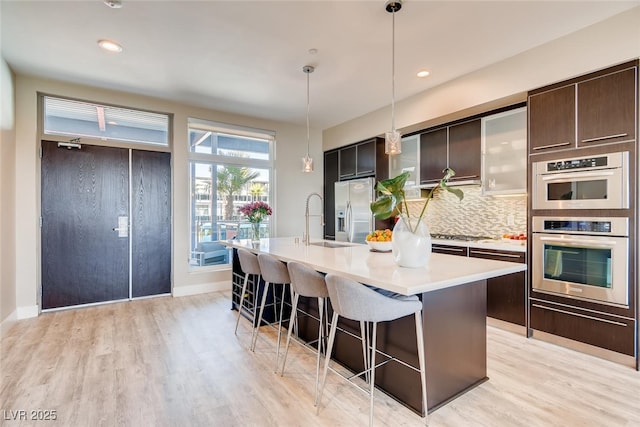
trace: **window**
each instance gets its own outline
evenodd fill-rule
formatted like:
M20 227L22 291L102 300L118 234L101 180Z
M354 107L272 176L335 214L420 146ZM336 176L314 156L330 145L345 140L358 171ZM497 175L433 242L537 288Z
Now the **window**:
M189 119L189 130L191 215L190 264L194 267L217 265L225 265L231 263L231 251L216 241L237 238L250 238L250 224L237 208L253 201L261 201L271 204L272 159L274 136L273 132L193 119ZM261 237L269 237L271 219L267 218L261 225Z
M94 139L120 141L149 144L160 146L169 146L169 115L139 110L130 109L79 101L44 96L44 117L43 130L45 134L92 138Z

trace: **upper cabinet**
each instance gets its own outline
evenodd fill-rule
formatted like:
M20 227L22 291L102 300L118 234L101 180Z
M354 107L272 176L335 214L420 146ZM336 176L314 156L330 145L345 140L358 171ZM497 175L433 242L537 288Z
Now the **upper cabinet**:
M570 85L531 95L528 99L529 123L529 142L531 153L568 148L573 148L575 144L575 85Z
M481 119L472 120L428 131L420 135L420 184L435 184L442 179L444 169L448 167L454 170L456 174L451 181L476 181L480 179L481 173Z
M481 120L477 119L471 121L449 126L449 132L448 167L454 170L456 174L451 181L480 180L481 174Z
M633 61L560 84L530 92L528 99L529 121L529 145L531 154L603 144L635 141L636 135L637 103L638 86L637 61Z
M584 146L596 144L635 140L635 119L637 115L636 107L637 83L637 67L632 67L582 82L578 84L578 146Z
M340 180L346 180L354 178L375 176L376 170L376 146L377 138L367 141L343 148L339 150L339 176Z
M405 196L410 199L420 197L420 189L418 188L419 180L418 160L420 135L412 135L402 138L402 151L399 155L389 156L389 177L391 178L399 175L404 172L409 172L409 176L405 185Z
M526 106L482 118L482 190L484 195L509 194L526 194L527 162L527 111Z

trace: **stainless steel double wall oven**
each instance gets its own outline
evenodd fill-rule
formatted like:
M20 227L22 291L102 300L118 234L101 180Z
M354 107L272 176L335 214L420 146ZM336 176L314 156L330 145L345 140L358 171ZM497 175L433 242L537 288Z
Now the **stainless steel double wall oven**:
M629 153L625 151L588 156L564 158L537 162L533 164L533 192L532 207L534 211L554 212L554 215L536 216L532 217L532 287L534 291L623 307L629 307L629 218L604 216L608 211L620 209L628 209L630 205L629 186ZM586 209L590 216L575 215L584 214Z

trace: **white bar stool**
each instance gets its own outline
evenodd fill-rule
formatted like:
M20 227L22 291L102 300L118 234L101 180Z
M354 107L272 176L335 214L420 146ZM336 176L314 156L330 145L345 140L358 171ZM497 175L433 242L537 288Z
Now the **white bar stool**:
M260 308L257 325L254 333L252 345L252 350L254 352L261 324L268 291L271 284L283 284L280 306L280 310L278 324L278 334L276 350L276 357L275 372L277 372L279 363L278 362L280 349L281 329L284 305L285 288L287 284L290 284L290 279L286 264L272 256L267 254L258 254L258 260L262 276L265 282ZM274 288L274 309L275 307L275 286Z
M368 339L365 332L365 322L372 322L371 344L367 345L368 353L365 359L365 372L369 372L370 404L369 425L373 426L373 413L375 378L376 335L378 322L390 321L414 314L416 327L416 335L422 393L422 404L426 420L428 423L427 406L427 398L423 334L422 325L422 304L417 297L411 297L400 299L385 296L353 280L333 274L327 274L325 279L330 299L334 312L332 316L328 347L318 401L319 406L325 384L339 316L361 322L361 339L364 341Z
M255 278L254 295L257 298L261 272L257 256L253 253L245 249L240 248L237 251L241 269L245 274L245 276L241 293L236 324L234 333L237 335L237 331L245 297L249 278L250 275L258 276ZM255 308L257 304L254 297L253 308L253 324L251 337L253 338L253 334L256 327L255 318L256 312Z
M297 308L300 296L318 299L319 323L319 328L317 346L316 375L316 379L314 393L314 401L317 406L319 374L320 372L320 355L323 350L326 352L326 345L325 341L326 333L326 318L323 316L326 309L325 301L329 296L324 276L313 269L303 264L292 261L287 264L293 295L292 307L281 374L282 376L284 373L294 322L297 316Z

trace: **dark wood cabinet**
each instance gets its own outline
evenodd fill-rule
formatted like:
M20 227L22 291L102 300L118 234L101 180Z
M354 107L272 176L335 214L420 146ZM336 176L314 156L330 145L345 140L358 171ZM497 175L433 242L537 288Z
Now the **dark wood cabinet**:
M526 325L526 276L525 271L487 279L487 316L504 321L524 326ZM470 248L468 256L476 258L492 259L501 261L525 263L526 254L522 252L504 251Z
M448 167L454 170L456 174L451 181L462 180L480 179L481 173L481 120L477 119L471 121L449 126L448 151Z
M357 146L351 146L339 150L339 176L340 180L353 178L356 176Z
M536 330L570 339L631 356L635 355L634 343L635 331L635 321L631 319L565 304L530 297L530 327Z
M529 153L533 154L613 143L632 142L637 138L636 129L638 114L638 61L633 61L530 92L528 97L529 125Z
M343 148L339 150L339 176L340 180L345 180L363 177L373 177L376 173L376 146L377 138L367 141Z
M335 214L334 210L335 200L335 182L339 181L339 170L338 166L339 158L339 151L337 150L325 152L324 157L324 195L323 199L324 205L324 220L325 224L324 229L324 239L335 240Z
M525 271L487 279L487 316L504 321L524 326L526 325L526 274ZM438 253L511 262L526 263L526 256L525 252L505 251L489 249L468 248L463 246L432 244L432 252Z
M448 147L448 128L442 128L426 132L420 135L420 184L436 183L443 177L443 170L447 167L448 163L447 153Z
M578 91L578 146L589 146L597 144L629 141L635 139L635 120L637 116L636 107L637 85L637 67L632 67L582 82L577 85Z
M420 135L420 184L427 184L437 183L443 176L444 168L451 167L457 174L451 181L472 179L479 180L481 175L481 120L477 119L429 131Z
M375 139L357 145L356 174L358 177L369 176L374 176L376 173L376 141Z
M575 143L575 85L568 85L529 96L528 102L529 122L529 141L530 153L536 153L574 147Z

